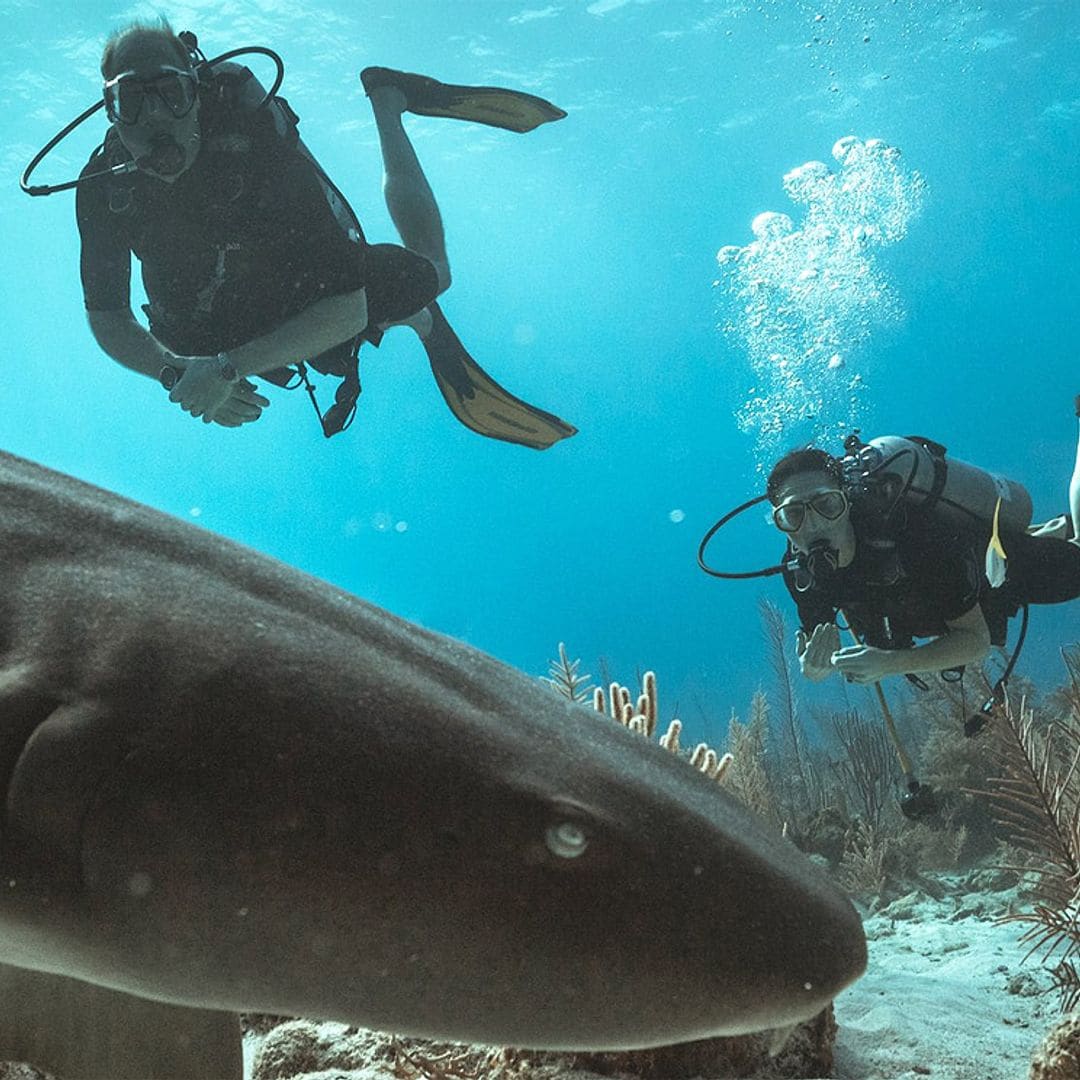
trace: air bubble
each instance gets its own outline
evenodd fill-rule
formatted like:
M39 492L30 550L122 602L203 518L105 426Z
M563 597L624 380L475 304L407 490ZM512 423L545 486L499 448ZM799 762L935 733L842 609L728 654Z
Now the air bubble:
M861 145L857 137L850 135L843 137L835 142L832 151L833 158L840 164L844 164L849 154L856 150L854 149Z
M922 204L926 183L917 172L902 170L899 150L878 137L864 141L851 134L837 140L832 149L835 171L820 161L809 161L783 175L783 186L790 199L805 208L798 223L784 212L762 211L751 221L752 240L744 246L725 245L718 254L725 318L721 326L746 352L757 388L737 413L739 426L757 436L759 458L804 437L791 429L812 421L816 429L822 423L856 426L856 408L865 389L861 375L840 381L828 373L853 367L873 331L903 317L897 293L876 260L878 249L902 239Z
M778 239L792 232L794 228L792 219L785 214L768 211L756 216L751 223L751 230L755 236L762 240L773 240Z

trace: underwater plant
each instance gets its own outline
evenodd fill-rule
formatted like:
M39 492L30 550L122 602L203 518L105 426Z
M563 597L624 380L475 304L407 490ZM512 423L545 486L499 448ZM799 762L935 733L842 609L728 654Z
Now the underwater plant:
M1075 717L1070 721L1042 726L1036 723L1034 712L1023 698L1016 710L1007 698L1002 711L1002 722L994 727L998 737L994 747L1000 773L990 779L987 793L996 822L1014 846L1041 861L1035 866L1014 866L1006 868L1037 875L1038 897L1031 910L1011 913L1000 921L1027 924L1020 941L1031 945L1028 956L1039 953L1045 967L1057 958L1050 971L1054 988L1058 992L1063 1013L1074 1009L1080 1001L1080 973L1075 962L1080 949L1080 755L1080 724Z
M897 777L893 754L884 729L863 719L856 710L831 717L832 735L844 754L832 763L833 770L846 789L855 795L857 804L866 823L874 829L880 825L884 811L893 797Z
M790 665L790 646L785 617L779 606L765 598L759 601L759 611L767 647L768 661L775 675L781 706L780 710L784 733L782 753L790 755L794 762L794 769L790 777L805 791L808 782L803 764L802 737L798 722L797 698Z
M733 772L728 788L741 802L778 828L791 819L782 810L768 766L769 704L766 694L760 690L753 695L746 723L740 721L733 711L728 726L728 748L738 762L738 767Z
M564 642L558 642L558 657L550 662L548 676L541 676L541 680L549 685L557 692L574 702L585 703L592 699L593 687L589 681L590 675L579 675L580 659L570 660Z
M1061 648L1061 654L1068 676L1068 682L1050 695L1049 704L1062 714L1073 717L1076 722L1080 724L1080 643Z

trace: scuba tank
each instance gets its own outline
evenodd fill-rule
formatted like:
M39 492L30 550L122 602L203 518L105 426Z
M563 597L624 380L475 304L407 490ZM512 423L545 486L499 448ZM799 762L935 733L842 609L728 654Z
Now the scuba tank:
M887 515L902 502L932 515L944 524L961 529L979 526L990 529L1000 499L999 521L1003 530L1024 531L1032 521L1032 500L1025 488L1016 482L946 455L945 446L920 436L879 436L864 444L855 432L844 441L846 456L841 460L845 487L854 504L861 503L869 509Z

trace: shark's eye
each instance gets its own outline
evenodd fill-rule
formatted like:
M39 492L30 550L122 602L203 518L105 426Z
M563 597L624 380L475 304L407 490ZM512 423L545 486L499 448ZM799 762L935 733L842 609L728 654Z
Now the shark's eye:
M557 857L567 859L579 858L585 851L588 846L588 838L583 828L575 822L567 820L562 820L548 827L545 834L545 843L550 852Z

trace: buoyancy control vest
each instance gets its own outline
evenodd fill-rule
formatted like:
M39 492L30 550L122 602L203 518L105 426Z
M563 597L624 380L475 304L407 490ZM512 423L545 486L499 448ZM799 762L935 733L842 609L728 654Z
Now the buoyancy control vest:
M861 539L887 558L888 549L895 546L896 531L910 510L955 534L958 540L967 537L973 548L986 545L997 513L1001 532L1024 533L1032 521L1032 500L1026 489L1015 481L947 455L946 447L922 436L880 436L863 443L855 433L844 442L845 455L841 460L845 489L851 502L853 520L858 520ZM1021 595L1003 606L1004 598L983 608L994 644L1004 645L1007 619L1027 603ZM1020 651L1018 645L1009 668Z
M210 155L222 180L220 192L210 194L212 199L239 200L250 194L251 183L244 179L258 126L272 124L274 136L286 150L295 150L308 160L343 236L359 247L366 243L361 224L348 202L298 134L299 118L286 99L276 94L267 99L264 88L246 65L227 62L215 66L210 75L200 78L200 106L209 120L200 155ZM352 419L360 392L358 353L364 339L377 343L382 334L373 328L314 357L297 359L297 364L264 372L257 376L284 388L305 384L327 438L346 428ZM135 171L108 177L108 207L122 225L136 254L143 209L138 198L139 173ZM319 409L304 364L323 374L343 379L336 392L335 403L325 414ZM101 149L108 167L133 160L113 127L109 129ZM167 313L146 311L151 320L169 317Z

